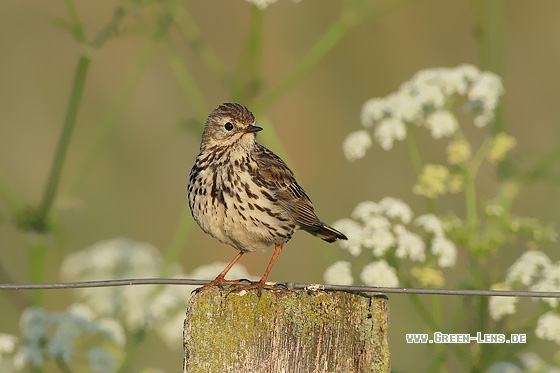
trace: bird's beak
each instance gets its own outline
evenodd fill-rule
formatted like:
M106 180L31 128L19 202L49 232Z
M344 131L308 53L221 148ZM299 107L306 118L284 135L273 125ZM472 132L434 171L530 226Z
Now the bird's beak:
M261 131L264 128L257 126L252 125L245 129L246 134L247 133L253 133Z

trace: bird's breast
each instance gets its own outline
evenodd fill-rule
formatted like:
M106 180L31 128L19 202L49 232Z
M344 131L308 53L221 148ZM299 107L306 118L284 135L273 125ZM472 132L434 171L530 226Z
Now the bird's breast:
M242 251L264 251L273 244L287 242L291 237L295 229L295 224L290 215L275 198L275 192L267 189L255 181L253 175L257 164L249 159L233 159L228 163L217 162L213 165L209 164L192 170L189 180L189 202L194 218L203 230L222 242L233 246Z

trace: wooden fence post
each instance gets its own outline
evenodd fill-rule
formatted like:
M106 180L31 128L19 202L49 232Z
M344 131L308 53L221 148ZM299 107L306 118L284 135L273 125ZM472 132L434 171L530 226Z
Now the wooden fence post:
M229 293L228 289L213 287L192 297L189 303L184 328L184 346L185 350L184 373L283 373L308 373L337 372L352 373L375 372L390 372L388 340L389 310L387 297L383 295L369 295L337 291L293 290L278 292L264 290L260 299L254 291L235 293Z

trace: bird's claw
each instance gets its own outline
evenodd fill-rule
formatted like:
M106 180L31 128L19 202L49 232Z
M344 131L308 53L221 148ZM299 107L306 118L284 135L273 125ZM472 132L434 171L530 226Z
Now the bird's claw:
M192 294L197 294L213 286L217 286L221 289L223 289L224 285L237 286L243 286L242 283L244 281L250 281L246 279L234 280L227 280L223 278L217 278L212 281L199 288L194 289L191 293Z
M258 297L262 297L262 290L264 289L273 291L278 292L284 292L289 290L289 287L287 283L268 283L259 281L257 282L253 282L246 280L251 284L245 285L240 285L231 290L227 295L234 293L239 293L245 291L256 289Z

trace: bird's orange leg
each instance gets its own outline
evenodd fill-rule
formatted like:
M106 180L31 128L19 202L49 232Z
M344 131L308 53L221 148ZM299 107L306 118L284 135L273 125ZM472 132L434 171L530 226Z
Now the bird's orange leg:
M271 270L283 247L283 245L275 244L275 249L270 261L261 279L256 283L249 285L244 285L240 286L233 291L238 292L244 290L257 289L258 295L260 297L262 293L262 289L264 288L277 289L273 286L267 286L266 283L267 278Z
M241 282L238 280L225 280L225 276L238 260L243 256L244 252L239 252L233 260L228 265L214 280L195 290L197 293L215 285L232 284L238 284Z

